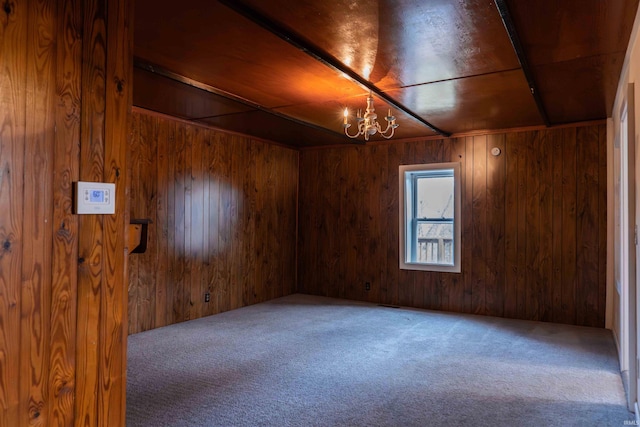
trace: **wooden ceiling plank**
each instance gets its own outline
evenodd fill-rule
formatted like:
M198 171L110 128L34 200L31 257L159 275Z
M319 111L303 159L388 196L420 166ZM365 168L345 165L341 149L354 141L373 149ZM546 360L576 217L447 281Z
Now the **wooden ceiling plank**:
M341 135L343 134L296 118L279 112L273 109L265 107L211 86L180 75L157 65L151 64L137 57L134 61L134 67L152 73L188 86L193 87L212 94L246 106L254 110L258 110L276 117L290 121L299 125L303 125L324 133L332 135ZM248 113L245 111L237 111L226 114L220 115L213 115L198 117L182 117L191 120L199 120L206 121L217 117L226 116L233 114L243 114ZM141 107L164 113L169 113L162 108L157 109L149 105L138 105Z
M397 109L401 110L406 114L412 117L436 133L443 136L448 137L450 133L435 126L399 102L388 95L376 86L344 64L339 60L300 35L239 1L235 0L217 0L222 4L241 15L315 59L336 71L344 74L370 91L376 94L380 98Z
M393 96L410 106L420 114L431 117L434 122L445 128L456 129L456 133L477 130L484 130L537 125L543 124L535 102L529 91L528 85L522 71L518 69L466 78L446 81L424 85L400 88L393 90Z

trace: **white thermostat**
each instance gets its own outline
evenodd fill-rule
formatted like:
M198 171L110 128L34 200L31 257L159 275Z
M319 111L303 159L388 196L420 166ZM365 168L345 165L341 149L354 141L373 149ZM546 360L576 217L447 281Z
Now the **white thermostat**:
M76 183L76 210L75 214L115 214L115 183L83 182L80 181Z

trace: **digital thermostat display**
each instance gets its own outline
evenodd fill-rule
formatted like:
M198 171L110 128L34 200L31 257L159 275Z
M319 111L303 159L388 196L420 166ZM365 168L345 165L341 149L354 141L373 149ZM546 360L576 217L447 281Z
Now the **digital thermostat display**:
M76 187L76 214L111 214L115 213L115 184L111 183L81 182L77 182Z
M86 190L87 194L86 193L86 198L89 203L105 203L105 200L108 200L108 191L106 190Z

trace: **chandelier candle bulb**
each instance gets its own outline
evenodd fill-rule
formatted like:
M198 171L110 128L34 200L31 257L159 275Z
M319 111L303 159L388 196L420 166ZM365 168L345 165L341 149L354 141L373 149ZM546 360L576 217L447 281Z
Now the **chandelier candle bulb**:
M342 122L346 125L348 122L348 110L346 107L344 110L344 122Z

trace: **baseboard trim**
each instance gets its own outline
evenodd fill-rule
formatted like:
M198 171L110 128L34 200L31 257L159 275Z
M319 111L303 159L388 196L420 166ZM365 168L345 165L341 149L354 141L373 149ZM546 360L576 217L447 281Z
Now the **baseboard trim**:
M621 348L621 343L616 330L612 328L612 332L616 349L618 357L618 360L619 366L621 373L623 372L623 368L624 368L623 364Z

